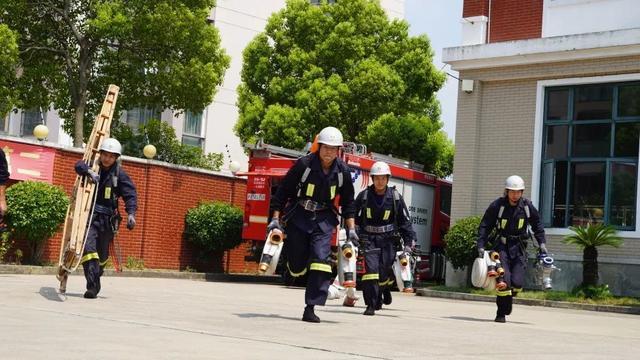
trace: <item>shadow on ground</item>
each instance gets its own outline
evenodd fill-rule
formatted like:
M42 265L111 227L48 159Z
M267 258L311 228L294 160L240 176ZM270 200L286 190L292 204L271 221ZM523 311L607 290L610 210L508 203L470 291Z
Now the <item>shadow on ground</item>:
M494 322L494 320L490 319L482 318L478 318L459 316L446 316L448 317L443 317L444 319L459 320L463 321L484 322ZM530 323L525 322L511 321L507 320L507 323L521 324L530 325Z
M241 318L250 318L248 319L257 318L282 319L287 320L297 321L301 321L301 317L299 318L295 317L288 317L277 314L268 314L248 313L241 313L237 314L233 314ZM340 322L326 320L322 320L323 324L324 323L338 324Z

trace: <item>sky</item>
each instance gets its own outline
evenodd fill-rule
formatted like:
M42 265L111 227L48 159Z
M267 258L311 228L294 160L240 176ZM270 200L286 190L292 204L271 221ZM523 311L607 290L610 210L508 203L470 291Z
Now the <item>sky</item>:
M439 70L445 65L442 61L442 48L460 46L461 42L462 24L461 26L463 0L405 0L405 18L410 25L410 36L426 34L431 41L431 45L435 52L434 63ZM457 80L447 75L447 80L442 89L438 92L437 96L440 101L442 109L441 119L444 124L444 128L450 139L455 140L455 127L457 96ZM447 65L442 69L457 77L457 72L453 71Z

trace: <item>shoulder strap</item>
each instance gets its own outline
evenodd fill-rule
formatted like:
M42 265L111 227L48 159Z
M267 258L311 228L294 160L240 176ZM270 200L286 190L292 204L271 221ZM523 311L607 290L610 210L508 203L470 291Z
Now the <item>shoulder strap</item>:
M525 204L524 209L526 215L527 221L530 217L530 210L529 206Z
M503 213L505 209L505 206L503 205L501 205L499 209L498 216L497 218L500 219L502 218Z
M302 188L308 177L311 171L310 163L309 158L312 155L310 154L301 158L301 160L305 165L306 167L299 181L297 188L297 197L300 197L302 192Z

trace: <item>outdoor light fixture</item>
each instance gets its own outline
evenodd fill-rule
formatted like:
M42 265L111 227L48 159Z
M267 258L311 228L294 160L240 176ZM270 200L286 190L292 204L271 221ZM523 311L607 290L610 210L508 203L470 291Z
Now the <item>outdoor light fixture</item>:
M146 158L151 159L156 155L157 151L156 147L150 143L143 148L143 153Z
M42 124L38 124L35 128L34 127L33 134L38 140L43 141L46 139L49 133L49 130L47 126Z

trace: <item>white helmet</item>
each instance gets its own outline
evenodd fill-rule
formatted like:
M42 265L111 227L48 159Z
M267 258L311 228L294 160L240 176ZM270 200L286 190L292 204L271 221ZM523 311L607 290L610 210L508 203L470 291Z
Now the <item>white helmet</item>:
M104 151L116 154L121 155L122 149L122 147L120 143L117 139L113 138L106 138L102 143L99 149L99 151Z
M318 144L325 144L331 146L343 146L343 138L342 134L340 130L334 127L326 127L322 129L318 135Z
M391 173L390 168L388 164L382 161L377 161L379 162L374 163L371 169L370 174L371 176L378 175L389 175L390 177Z
M505 189L512 190L523 190L525 189L525 185L524 181L520 176L516 175L512 175L505 180Z

